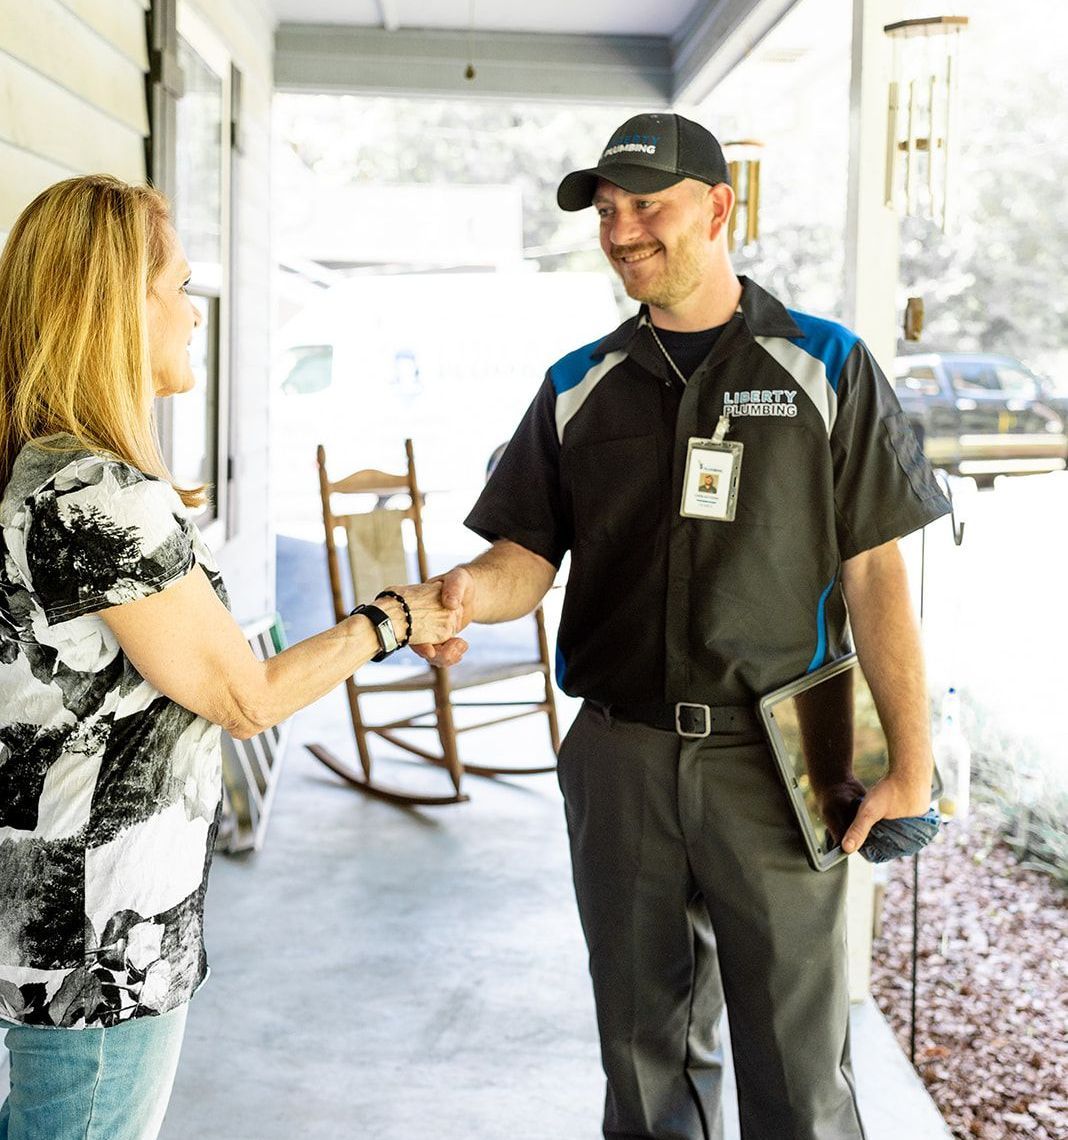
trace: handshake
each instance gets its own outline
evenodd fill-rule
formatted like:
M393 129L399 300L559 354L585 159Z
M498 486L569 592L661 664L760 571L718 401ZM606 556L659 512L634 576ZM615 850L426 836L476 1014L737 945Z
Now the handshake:
M459 566L427 582L397 588L411 612L412 626L409 644L418 655L434 666L447 667L459 662L468 648L467 644L458 634L474 621L489 624L514 620L534 611L552 586L558 568L553 563L511 541L499 540L467 565ZM394 599L380 598L377 604L388 614L395 630L403 636L405 617L402 606Z
M447 667L460 662L469 644L457 635L474 619L475 582L471 573L464 567L458 567L424 584L407 585L394 588L405 600L411 614L410 649L433 666ZM388 614L399 637L403 636L405 617L402 606L393 598L382 597L375 603Z

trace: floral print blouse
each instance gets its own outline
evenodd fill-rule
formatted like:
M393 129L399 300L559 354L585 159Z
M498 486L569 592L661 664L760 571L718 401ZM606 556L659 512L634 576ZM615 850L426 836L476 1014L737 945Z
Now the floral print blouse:
M220 806L220 729L161 694L136 672L100 615L101 610L161 591L200 564L225 604L226 595L214 560L170 485L114 459L79 449L71 437L51 437L21 449L0 505L0 1018L28 1025L71 1028L112 1026L126 1019L166 1013L187 1001L208 973L202 935L204 894Z

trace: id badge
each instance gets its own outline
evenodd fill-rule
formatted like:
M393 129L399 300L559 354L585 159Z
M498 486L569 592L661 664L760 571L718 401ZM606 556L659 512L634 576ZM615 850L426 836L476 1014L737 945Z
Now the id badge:
M689 440L682 501L680 512L682 517L730 522L734 520L737 506L743 446L741 442L727 441L722 438L727 429L721 424L712 439L693 438Z

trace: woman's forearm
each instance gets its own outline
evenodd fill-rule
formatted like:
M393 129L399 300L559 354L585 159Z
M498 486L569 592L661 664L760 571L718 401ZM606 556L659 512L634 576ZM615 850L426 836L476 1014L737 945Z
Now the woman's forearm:
M263 661L254 654L237 623L222 604L199 566L173 585L153 595L102 611L102 616L137 671L161 693L225 729L239 739L248 739L321 697L372 658L380 649L377 633L368 617L354 616ZM413 640L445 641L458 629L459 611L442 605L440 586L428 584L400 588L413 615ZM389 617L400 641L407 627L402 605L386 597L376 603Z

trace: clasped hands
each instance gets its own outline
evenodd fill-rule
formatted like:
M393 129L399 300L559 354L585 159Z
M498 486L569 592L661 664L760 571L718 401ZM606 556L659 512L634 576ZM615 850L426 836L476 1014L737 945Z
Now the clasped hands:
M412 628L410 647L415 653L434 666L445 667L459 663L468 648L468 643L457 635L473 620L475 583L472 574L464 567L459 567L446 574L435 578L426 583L396 587L397 592L403 596L411 612Z

